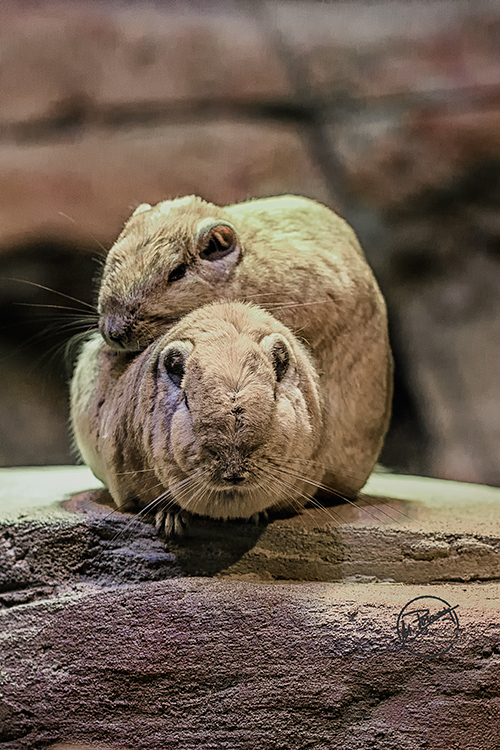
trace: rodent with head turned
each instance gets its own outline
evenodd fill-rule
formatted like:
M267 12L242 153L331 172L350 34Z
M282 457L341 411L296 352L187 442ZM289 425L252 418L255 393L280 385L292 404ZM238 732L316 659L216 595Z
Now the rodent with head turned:
M71 416L75 440L86 463L105 484L120 508L137 501L156 510L157 526L168 536L182 532L183 511L218 519L248 518L272 508L301 507L324 473L323 408L317 374L306 349L288 329L262 309L247 304L222 302L208 305L191 312L132 361L109 348L97 333L83 345L71 383Z
M251 301L266 309L305 342L313 356L319 374L326 421L325 439L329 471L325 481L338 491L354 494L363 486L378 457L389 422L392 391L392 360L389 343L385 302L352 229L328 207L297 195L267 198L221 207L191 196L155 205L143 204L137 208L106 258L99 294L100 331L109 345L118 350L140 351L188 312L215 300Z

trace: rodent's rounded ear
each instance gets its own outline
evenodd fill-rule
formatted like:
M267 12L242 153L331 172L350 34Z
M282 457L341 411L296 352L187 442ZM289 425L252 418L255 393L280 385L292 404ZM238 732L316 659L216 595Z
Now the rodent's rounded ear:
M172 383L180 388L185 372L185 363L186 359L193 350L193 345L188 341L175 341L168 344L162 352L159 364L163 369Z
M151 205L147 203L143 203L138 206L134 211L132 215L133 216L135 216L146 211L150 210L152 207Z
M293 355L291 353L289 345L284 337L280 334L272 334L262 338L261 345L264 352L271 362L276 375L277 382L281 382L284 378L290 368Z
M196 242L200 258L213 261L223 257L236 250L238 246L238 239L236 230L232 225L224 221L210 219L202 222L198 227Z

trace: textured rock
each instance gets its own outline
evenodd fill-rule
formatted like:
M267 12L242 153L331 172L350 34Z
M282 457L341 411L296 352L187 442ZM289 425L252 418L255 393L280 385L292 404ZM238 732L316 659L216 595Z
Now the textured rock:
M424 101L405 105L401 102L396 106L388 106L360 113L348 113L339 126L335 121L330 129L332 147L337 149L345 166L353 193L360 199L382 211L405 211L413 200L418 200L428 192L454 190L458 181L464 178L475 165L500 160L500 109L490 102L490 98L497 99L494 87L492 93L467 100L467 93L461 98L459 89L455 90L457 104L444 104L426 105ZM459 109L468 105L472 113L463 114Z
M271 585L230 581L176 580L121 587L114 590L83 588L68 596L11 609L2 615L4 638L1 660L6 683L2 688L2 742L6 750L47 746L55 741L99 742L125 748L293 748L313 747L352 750L369 747L382 749L495 750L500 729L498 682L500 678L500 616L497 584L480 588L329 584ZM440 596L458 610L461 629L449 652L434 659L419 658L401 649L395 629L399 612L412 598L422 595Z
M344 170L344 183L355 199L383 211L402 207L425 191L451 182L482 160L500 158L500 112L498 105L500 58L498 35L500 17L497 3L489 2L474 6L466 2L383 2L337 5L334 11L327 3L285 2L269 4L269 17L288 45L288 54L304 77L302 95L320 110L330 150Z
M497 260L484 254L466 254L465 248L459 261L451 266L447 279L436 278L417 287L402 288L394 294L401 348L404 355L414 391L419 397L420 407L431 438L431 459L428 469L434 476L495 484L500 484L500 470L498 459L500 452L500 383L497 376L500 366L500 351L496 343L500 336L500 300L498 296L500 281L500 266Z
M379 1L358 3L343 3L332 9L327 3L312 3L305 0L282 0L267 3L269 18L303 62L311 92L324 99L338 93L359 98L375 106L377 98L409 94L413 95L449 92L463 87L473 88L498 83L499 50L497 40L498 5L492 0L474 6L467 2L441 2L434 0L413 3Z
M184 748L300 748L374 750L497 750L500 727L500 586L498 505L500 489L375 474L366 487L372 494L356 507L337 505L320 514L273 520L265 529L239 524L195 524L190 544L167 550L149 526L91 500L86 493L65 497L97 483L83 466L0 471L0 638L0 740L3 750L46 748L57 750ZM398 560L427 572L427 580L442 577L442 565L455 566L455 578L480 577L488 570L489 583L415 585L373 582L384 567L388 570ZM404 608L431 606L429 597L438 597L437 608L449 606L458 618L458 630L448 614L435 620L403 647L397 626ZM329 583L259 581L296 574L300 560L301 578L330 575ZM219 580L182 576L187 564L227 577ZM425 605L411 600L426 596ZM382 499L388 495L405 501Z
M69 467L62 469L1 470L3 484L0 499L0 602L7 606L54 594L80 583L115 585L186 575L246 578L250 580L389 580L408 583L500 580L500 489L390 475L372 475L365 489L366 494L357 502L306 508L300 515L273 518L268 524L222 523L194 517L188 537L180 543L162 544L150 523L115 510L107 492L78 492L98 484L86 467ZM65 495L77 492L72 500L62 502Z

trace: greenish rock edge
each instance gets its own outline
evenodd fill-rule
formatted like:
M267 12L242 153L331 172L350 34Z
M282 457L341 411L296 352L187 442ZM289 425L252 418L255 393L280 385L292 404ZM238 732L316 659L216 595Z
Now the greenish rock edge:
M0 602L6 605L38 597L38 588L44 596L48 588L84 581L108 585L157 580L185 575L196 576L243 577L249 580L362 581L392 580L407 583L426 583L500 580L500 489L467 484L385 474L372 475L360 500L355 505L342 502L322 508L308 507L299 515L276 518L264 525L194 519L188 537L180 543L163 543L149 523L129 514L121 513L102 502L104 490L89 491L100 484L86 467L25 468L0 470Z
M266 525L215 523L197 518L185 543L165 546L150 525L105 506L103 491L89 491L98 484L85 467L0 470L0 749L48 748L59 742L92 744L98 748L338 748L496 750L500 733L500 489L385 474L372 476L359 503L306 509L301 515L274 519ZM411 599L422 595L440 597L456 608L460 625L457 639L446 653L426 660L403 649L395 630L399 612Z

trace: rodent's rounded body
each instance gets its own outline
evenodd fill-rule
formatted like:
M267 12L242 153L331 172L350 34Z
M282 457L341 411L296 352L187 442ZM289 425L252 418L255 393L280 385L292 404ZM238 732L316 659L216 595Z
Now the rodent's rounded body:
M323 410L317 374L307 351L290 331L262 309L240 303L218 303L196 309L129 363L127 356L109 348L97 334L83 345L71 384L71 415L75 439L85 461L108 488L120 508L134 501L144 505L163 497L159 505L214 518L247 518L273 507L302 507L313 483L320 481L323 474Z
M392 367L385 302L352 229L329 208L298 195L269 198L220 207L191 196L150 206L146 204L136 210L108 255L101 283L98 306L101 332L111 346L119 350L142 350L190 311L217 300L250 301L264 308L304 341L312 355L319 375L325 418L325 462L330 469L325 481L340 492L355 493L365 482L379 454L389 422L392 391Z

